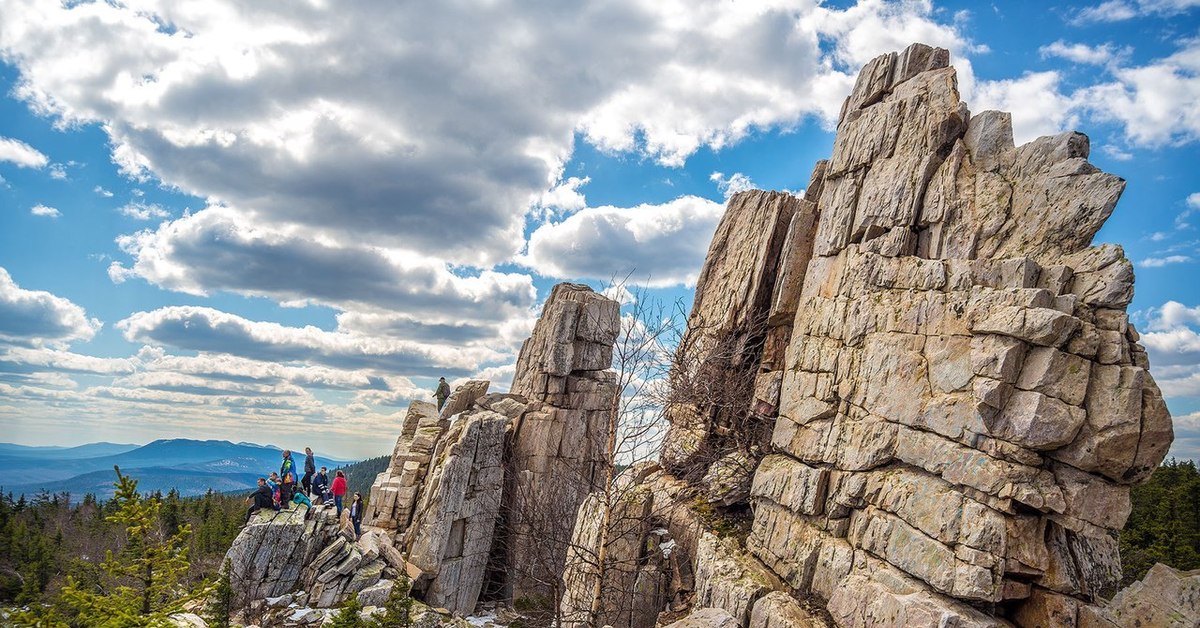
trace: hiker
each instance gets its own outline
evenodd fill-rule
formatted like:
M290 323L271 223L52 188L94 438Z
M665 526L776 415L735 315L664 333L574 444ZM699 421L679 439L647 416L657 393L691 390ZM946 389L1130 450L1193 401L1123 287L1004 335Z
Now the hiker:
M438 385L434 395L437 399L437 408L440 412L451 392L450 388L444 377L440 377Z
M285 449L282 453L282 462L279 474L281 481L281 503L290 505L295 485L298 478L295 464L291 456L291 451Z
M274 509L274 502L271 488L269 487L265 478L259 477L257 481L257 489L246 499L252 503L247 511L246 520L247 524L251 517L257 512L264 509Z
M324 504L326 500L329 487L329 480L327 474L327 469L323 466L312 480L312 488L315 498L319 503Z
M343 509L343 497L347 491L347 485L344 473L340 469L335 471L335 476L331 486L331 490L336 508L337 515L339 519Z
M295 491L291 502L297 505L305 505L311 510L313 506L312 500L301 491Z
M304 465L304 474L302 480L303 492L311 498L312 494L311 480L316 471L314 455L311 447L306 447L305 450L306 455Z
M278 474L273 471L265 481L271 492L273 505L273 509L277 512L281 509L281 488Z
M361 536L361 523L363 516L363 509L364 505L362 499L361 493L355 492L351 503L349 507L350 511L350 518L354 527L356 538Z

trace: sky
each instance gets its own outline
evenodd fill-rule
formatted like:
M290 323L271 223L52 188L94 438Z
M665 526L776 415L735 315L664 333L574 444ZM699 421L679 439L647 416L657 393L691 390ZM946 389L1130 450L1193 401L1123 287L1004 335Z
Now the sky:
M266 443L303 441L335 457L356 458L389 453L409 401L430 398L437 378L484 377L506 390L517 353L552 285L569 279L603 289L620 276L646 300L687 303L727 196L747 188L802 191L815 161L829 155L839 108L864 62L917 41L948 48L969 110L1011 110L1018 143L1069 129L1090 135L1092 163L1127 180L1125 195L1096 241L1121 244L1135 265L1138 283L1131 311L1175 420L1174 456L1200 459L1200 176L1200 0L950 2L617 0L599 3L468 1L421 3L299 1L288 3L156 0L115 2L0 0L0 440L38 445L210 438Z

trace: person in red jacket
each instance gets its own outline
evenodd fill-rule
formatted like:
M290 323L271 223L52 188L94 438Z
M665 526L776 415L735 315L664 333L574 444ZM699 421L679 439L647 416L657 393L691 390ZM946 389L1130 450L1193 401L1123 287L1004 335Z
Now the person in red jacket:
M337 515L339 518L343 509L343 498L347 491L347 484L343 471L337 470L331 486L331 491L334 497Z

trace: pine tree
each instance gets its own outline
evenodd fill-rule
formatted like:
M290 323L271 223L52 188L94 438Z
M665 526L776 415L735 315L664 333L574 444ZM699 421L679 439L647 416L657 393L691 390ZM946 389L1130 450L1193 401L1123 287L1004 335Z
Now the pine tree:
M395 582L384 605L385 614L375 622L381 628L410 628L412 624L412 608L414 604L413 598L409 595L411 588L411 582L405 575L401 575Z
M352 595L342 606L340 612L334 617L332 622L324 625L328 628L368 628L369 624L361 618L360 614L362 607L356 596Z
M107 586L94 590L89 590L70 577L61 594L61 601L67 608L78 612L78 621L85 626L103 628L158 626L165 624L170 613L175 612L188 597L180 582L190 567L186 546L191 531L189 524L183 524L173 535L162 532L159 518L161 502L155 498L145 499L137 492L137 481L120 473L115 466L117 476L114 513L106 518L109 522L125 527L126 547L118 555L109 550L101 566L107 577Z
M233 592L230 579L231 565L229 559L226 559L213 587L210 599L206 609L206 621L211 628L229 628L231 625L229 617L233 609Z

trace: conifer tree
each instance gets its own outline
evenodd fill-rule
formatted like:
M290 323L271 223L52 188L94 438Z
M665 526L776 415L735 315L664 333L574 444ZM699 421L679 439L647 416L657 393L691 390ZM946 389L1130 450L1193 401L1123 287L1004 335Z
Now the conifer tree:
M362 619L360 615L362 608L356 597L352 595L342 606L340 612L334 617L332 622L324 625L328 628L367 628L370 624Z
M395 582L384 605L385 614L375 621L380 628L410 628L412 624L412 608L414 604L413 598L409 595L411 588L411 582L403 573Z
M233 591L230 578L231 567L230 560L226 559L213 587L210 599L206 608L206 620L210 628L229 628L231 625L229 617L233 609Z
M121 473L115 466L117 476L114 513L106 517L107 521L125 527L126 545L119 554L109 550L101 566L107 578L103 586L93 589L83 587L71 577L61 593L61 601L65 607L78 613L78 622L85 626L103 628L154 626L165 625L169 614L178 610L188 596L180 583L189 568L187 541L191 531L189 524L185 524L172 534L164 533L160 521L161 501L153 498L145 499L138 493L136 480Z

